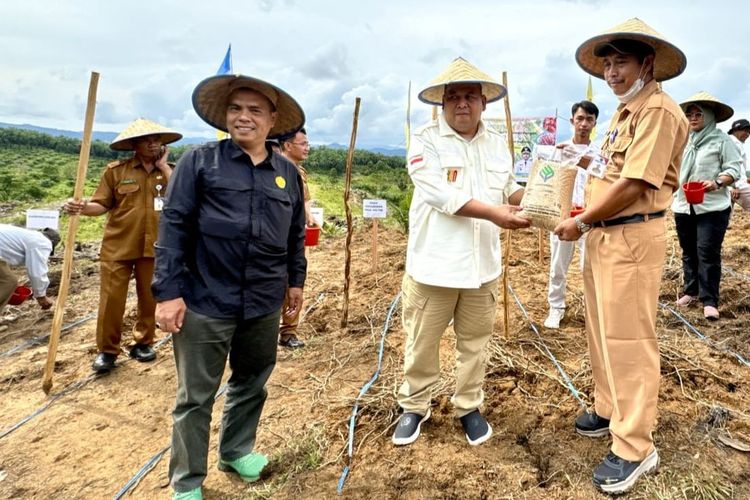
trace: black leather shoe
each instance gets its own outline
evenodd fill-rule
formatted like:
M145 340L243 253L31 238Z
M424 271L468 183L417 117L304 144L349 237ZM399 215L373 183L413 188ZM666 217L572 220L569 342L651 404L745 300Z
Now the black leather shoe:
M294 334L282 334L279 340L279 345L293 349L301 348L305 346L305 343L301 340Z
M116 367L115 363L117 356L113 354L99 352L95 360L92 365L93 370L98 373L106 373L110 371Z
M156 357L156 353L153 348L149 345L140 344L136 344L130 349L129 356L140 362L146 362L153 361Z

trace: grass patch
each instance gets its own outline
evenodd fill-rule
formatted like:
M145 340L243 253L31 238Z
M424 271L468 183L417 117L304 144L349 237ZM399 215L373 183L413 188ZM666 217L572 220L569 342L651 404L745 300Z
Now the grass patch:
M688 473L668 471L660 473L654 476L646 476L643 486L635 491L643 494L633 498L644 498L662 500L673 500L677 499L692 500L722 500L734 497L734 487L730 481L711 472Z
M306 471L316 470L324 465L324 456L329 444L322 424L317 424L308 428L305 434L294 437L286 443L283 449L273 454L270 458L269 464L264 471L262 476L268 478L261 484L251 487L247 492L247 498L258 499L267 499L271 498L289 483L297 475Z

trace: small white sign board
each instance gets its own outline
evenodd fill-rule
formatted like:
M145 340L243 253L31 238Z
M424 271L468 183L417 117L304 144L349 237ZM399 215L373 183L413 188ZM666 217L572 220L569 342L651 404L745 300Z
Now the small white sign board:
M310 209L311 215L316 222L317 225L322 228L324 223L324 209L321 207L313 207Z
M385 218L387 215L387 204L386 200L378 199L363 199L363 216L366 218Z
M59 211L55 210L33 209L28 209L26 212L26 228L31 229L38 229L51 228L57 230L59 229Z

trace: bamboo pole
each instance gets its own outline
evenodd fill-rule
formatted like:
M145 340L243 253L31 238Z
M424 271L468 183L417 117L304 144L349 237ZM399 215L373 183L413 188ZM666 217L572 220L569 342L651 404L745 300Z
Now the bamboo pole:
M511 245L511 230L505 230L505 247L503 257L503 302L504 334L507 339L510 331L508 285L509 260ZM514 150L513 135L512 120L508 94L507 91L504 100L508 146L511 157L511 165L515 165L514 156ZM507 76L507 72L503 71L502 76L502 82L504 87L508 90Z
M350 204L351 178L353 158L355 147L359 113L361 98L356 96L352 129L346 164L344 194L344 200L347 225L347 234L345 246L344 292L341 325L342 329L346 327L348 322L348 312L351 260L351 242L353 234L352 214Z
M75 244L75 239L79 221L79 215L70 215L69 220L65 246L62 275L55 307L48 349L47 358L43 374L42 388L47 395L52 387L52 379L66 301L72 269L73 251ZM91 72L85 120L73 197L77 201L82 200L90 151L90 145L95 112L99 73Z

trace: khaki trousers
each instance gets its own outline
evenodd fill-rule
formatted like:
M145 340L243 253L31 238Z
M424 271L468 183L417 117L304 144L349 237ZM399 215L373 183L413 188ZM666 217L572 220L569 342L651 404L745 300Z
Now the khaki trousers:
M303 307L298 308L295 314L291 315L284 314L288 306L288 292L285 296L283 305L281 311L280 336L295 334L296 335L299 324L299 320L302 308Z
M595 389L595 410L598 415L610 419L610 431L613 437L612 451L618 456L630 461L642 461L653 449L652 432L655 426L660 375L660 358L655 329L658 296L665 256L665 217L645 222L593 229L587 234L584 270L584 287L586 318L586 329Z
M17 279L6 262L0 259L0 312L4 309L15 290L18 283Z
M492 333L496 310L497 280L486 283L477 289L460 289L432 286L418 283L405 273L402 283L402 320L406 335L406 342L404 362L404 381L398 393L398 402L405 412L425 414L430 407L432 389L439 379L440 367L439 353L440 339L453 318L456 337L456 387L452 400L457 416L461 417L475 410L482 404L484 397L482 387L485 374L485 347Z
M136 281L136 289L138 301L138 313L133 335L135 343L150 345L154 343L155 329L155 311L156 303L151 291L151 284L154 268L154 258L142 258L126 261L101 261L100 282L101 280L100 301L97 322L97 351L117 355L121 352L120 345L122 334L122 327L130 278L133 273Z

